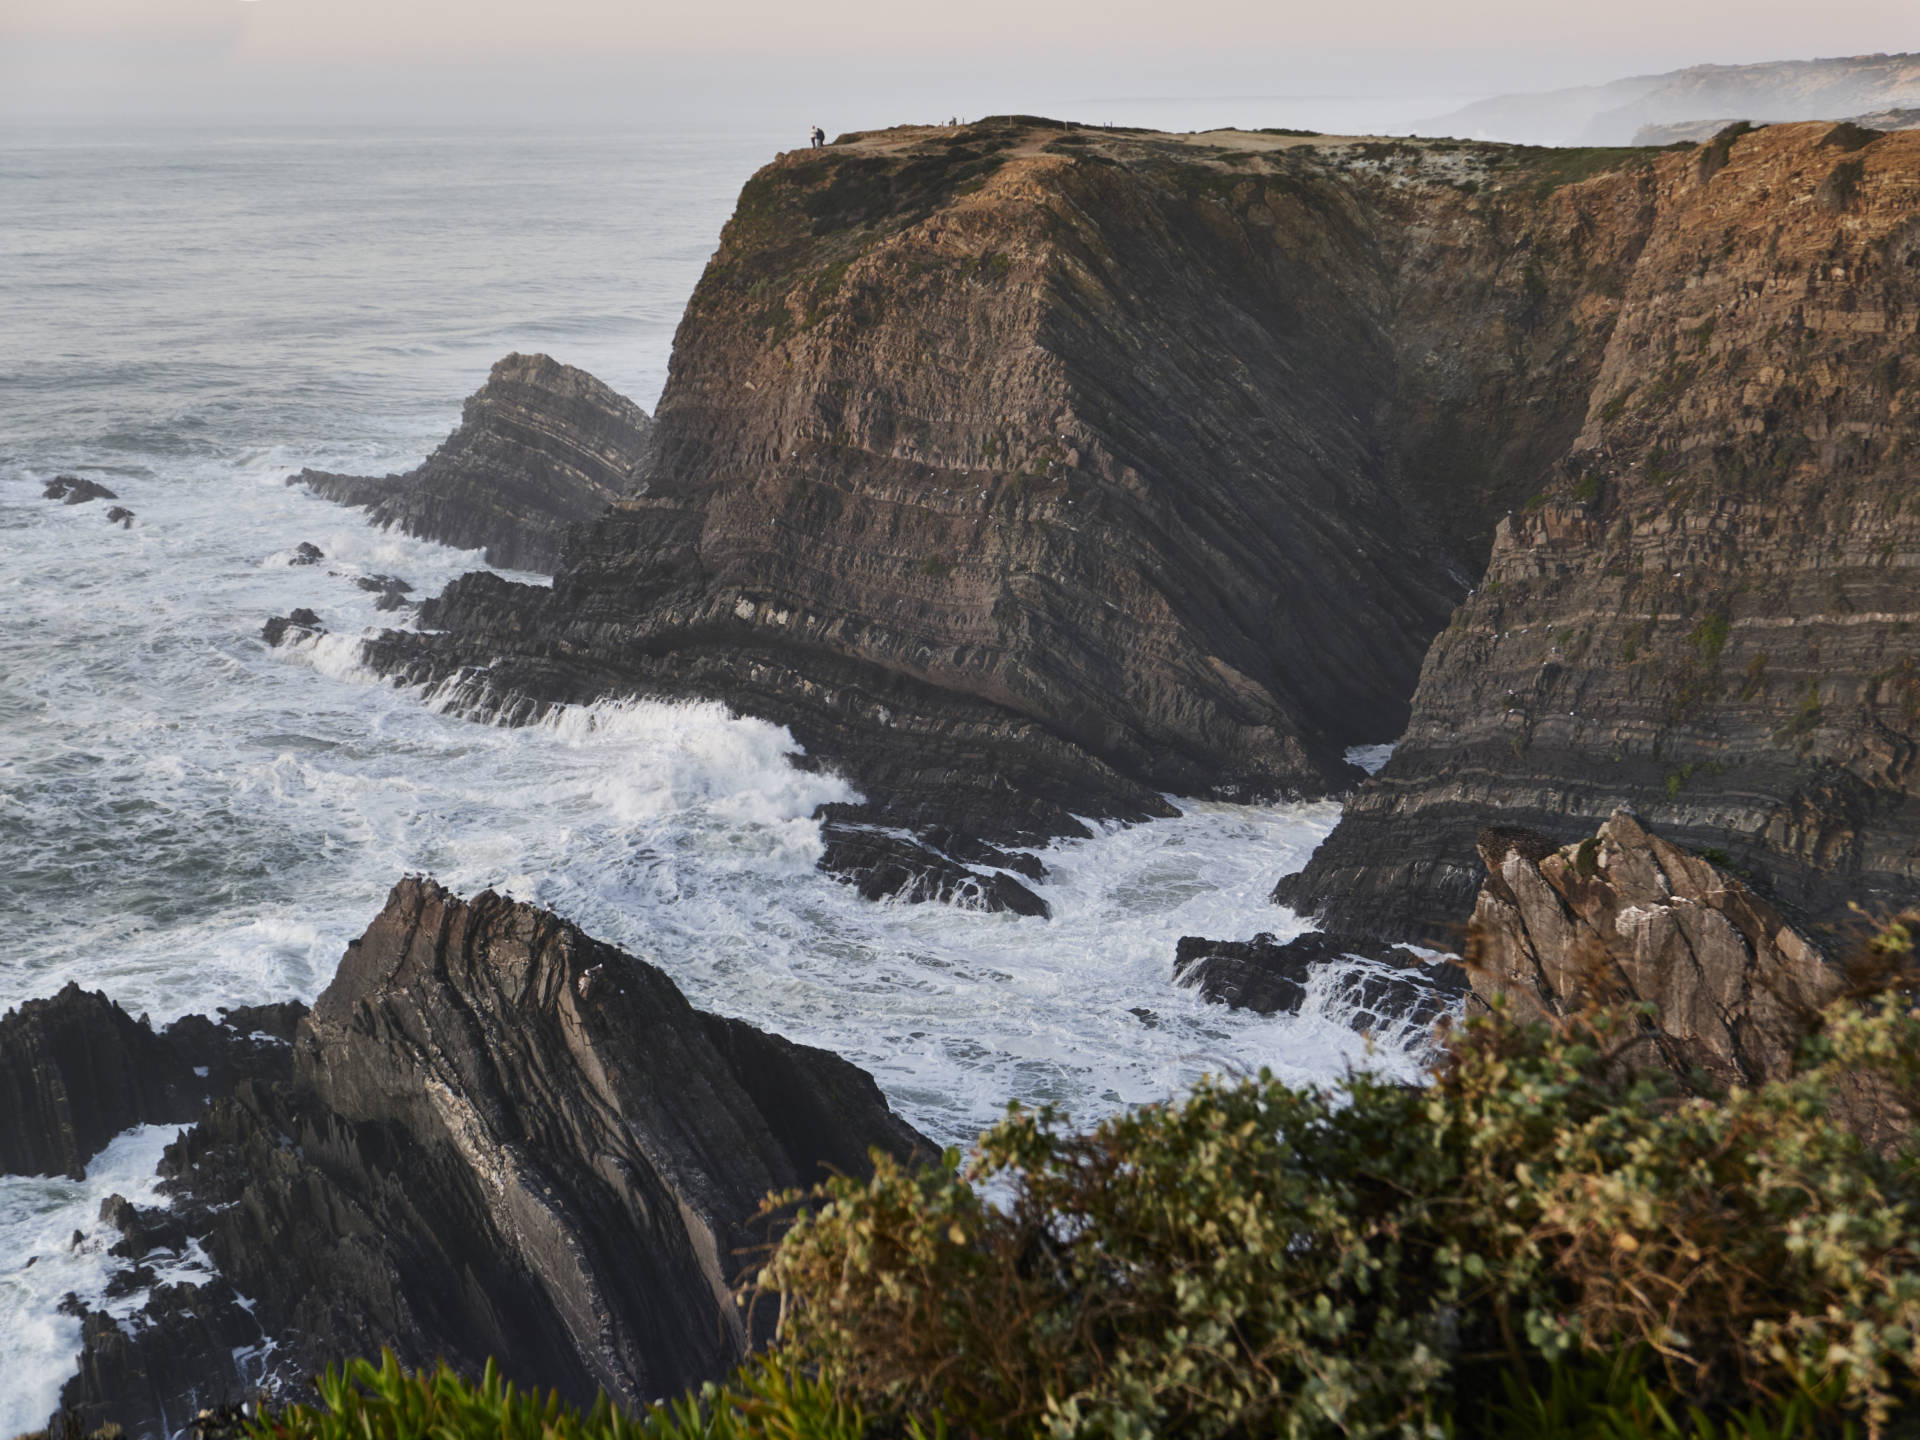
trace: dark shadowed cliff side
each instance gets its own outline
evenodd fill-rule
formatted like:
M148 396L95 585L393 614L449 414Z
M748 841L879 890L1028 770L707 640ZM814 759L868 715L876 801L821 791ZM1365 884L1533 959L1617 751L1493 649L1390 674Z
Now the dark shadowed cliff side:
M306 470L289 479L339 503L366 508L373 523L462 548L485 549L487 562L504 568L552 572L568 526L593 519L630 488L632 474L643 456L649 422L642 409L589 374L541 355L514 355L495 363L487 383L466 402L460 426L416 471L382 478L356 477Z
M750 180L682 324L639 492L576 536L551 591L469 576L422 612L432 635L388 634L370 656L393 675L422 681L485 665L469 696L486 707L641 693L708 696L789 725L811 754L847 771L873 802L854 819L943 831L934 848L954 861L995 863L983 848L1083 831L1076 817L1164 814L1163 794L1323 794L1359 779L1343 748L1398 734L1425 648L1483 562L1494 517L1531 490L1579 429L1623 289L1652 215L1654 176L1640 151L1572 156L1488 146L1324 140L1230 132L1188 138L999 119L963 128L889 130L782 157Z
M1629 279L1580 434L1540 495L1501 523L1484 580L1428 653L1407 731L1387 767L1353 798L1337 831L1276 897L1358 934L1457 940L1480 879L1474 836L1487 823L1529 826L1565 842L1627 803L1677 844L1719 852L1774 900L1818 923L1844 920L1848 903L1895 907L1920 895L1920 586L1920 134L1801 124L1768 128L1660 158L1649 182L1652 229Z
M219 1273L203 1283L158 1286L130 1322L84 1313L85 1353L62 1404L85 1432L111 1419L137 1438L167 1433L161 1419L264 1390L290 1396L327 1363L390 1346L412 1367L444 1358L469 1372L496 1356L508 1377L588 1401L599 1389L632 1404L721 1376L745 1351L747 1335L729 1288L754 1257L756 1208L765 1193L863 1169L874 1145L904 1157L924 1146L863 1072L836 1057L691 1008L667 976L545 912L488 893L464 903L427 880L404 880L294 1035L290 1082L245 1082L168 1151L162 1171L174 1209L146 1212L107 1202L125 1239L117 1251L148 1267L175 1259L197 1238Z

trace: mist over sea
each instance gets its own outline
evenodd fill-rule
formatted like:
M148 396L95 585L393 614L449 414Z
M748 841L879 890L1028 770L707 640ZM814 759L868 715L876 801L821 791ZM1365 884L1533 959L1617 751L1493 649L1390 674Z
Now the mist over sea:
M589 370L651 410L665 382L673 332L743 179L797 136L56 129L0 135L0 1010L77 981L154 1018L317 993L402 873L427 870L463 894L491 886L546 905L667 970L698 1005L737 1015L869 1066L901 1112L942 1141L964 1142L1012 1099L1058 1102L1082 1120L1178 1091L1204 1070L1267 1065L1294 1079L1330 1079L1355 1062L1414 1072L1392 1036L1375 1052L1321 1006L1294 1020L1227 1014L1170 984L1176 938L1301 929L1265 895L1332 827L1337 806L1188 806L1186 817L1058 845L1047 855L1052 923L928 906L871 905L818 871L817 804L852 793L843 780L793 769L785 731L705 704L606 703L518 731L469 723L362 670L355 637L405 618L378 614L356 577L392 573L430 594L480 558L381 531L282 482L303 466L375 475L412 466L446 435L498 356L537 349ZM0 1178L0 1437L42 1424L79 1350L79 1326L54 1308L69 1289L97 1297L111 1265L96 1210L107 1192L146 1196L166 1130L124 1136L84 1180ZM40 496L59 473L101 481L138 517L126 530L105 520L106 502L64 507ZM320 643L272 652L257 639L263 619L306 605L332 630ZM303 540L327 555L311 568L286 563Z

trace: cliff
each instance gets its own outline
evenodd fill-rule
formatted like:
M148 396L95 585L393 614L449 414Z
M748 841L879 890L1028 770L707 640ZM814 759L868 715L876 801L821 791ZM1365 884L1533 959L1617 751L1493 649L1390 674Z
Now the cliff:
M305 470L288 479L338 503L366 508L373 523L462 548L485 550L487 562L504 568L552 572L568 526L593 519L628 489L645 449L649 419L639 407L587 374L543 355L514 355L495 363L487 383L466 402L460 426L413 472L381 478L357 477Z
M1817 926L1844 923L1849 903L1895 909L1920 893L1920 806L1914 797L1920 740L1920 643L1914 636L1920 517L1914 502L1920 319L1920 134L1808 124L1772 127L1659 157L1649 179L1650 230L1627 283L1578 436L1540 494L1500 523L1484 578L1427 655L1407 730L1386 767L1353 797L1336 832L1275 897L1357 934L1457 942L1480 879L1474 837L1488 823L1527 826L1564 842L1628 804L1680 846L1717 852L1775 901Z
M1006 118L965 127L884 131L781 157L749 182L684 318L638 487L571 542L551 590L468 576L423 610L424 635L390 633L369 649L373 663L408 681L469 673L468 703L514 716L611 693L700 694L788 725L813 759L845 770L869 800L840 824L933 832L920 878L891 888L953 894L967 866L1007 867L1002 847L1086 832L1080 818L1167 814L1166 793L1241 797L1328 793L1360 778L1342 751L1399 733L1423 652L1482 564L1494 517L1529 492L1577 432L1648 216L1653 172L1638 151L1578 156L1444 143L1389 143L1233 132L1179 137ZM870 888L891 859L846 864Z
M109 1201L126 1256L145 1268L178 1257L194 1237L218 1273L202 1282L156 1286L129 1323L87 1311L81 1372L63 1394L63 1414L87 1430L112 1420L136 1438L166 1433L163 1417L264 1392L290 1396L328 1362L390 1346L411 1366L445 1359L471 1372L496 1356L509 1377L585 1401L599 1390L634 1404L718 1377L744 1354L749 1337L730 1288L766 1237L751 1223L765 1193L863 1169L874 1145L904 1158L926 1144L890 1111L868 1075L836 1057L691 1008L665 975L542 911L488 893L464 903L425 879L402 881L294 1036L290 1080L243 1083L169 1150L163 1171L172 1209L144 1212Z

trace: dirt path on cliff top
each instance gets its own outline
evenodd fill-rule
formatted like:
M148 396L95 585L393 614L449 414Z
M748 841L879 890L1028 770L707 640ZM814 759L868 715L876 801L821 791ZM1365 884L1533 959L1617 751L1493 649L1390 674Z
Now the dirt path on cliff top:
M1006 154L1013 157L1036 156L1065 132L1132 143L1157 143L1196 149L1225 149L1246 152L1274 152L1302 147L1342 147L1371 141L1420 144L1424 141L1413 137L1382 137L1311 134L1289 135L1231 129L1181 133L1068 124L1064 130L1050 126L1032 126ZM932 140L955 138L974 128L972 124L956 126L901 126L879 131L857 132L834 141L830 148L843 152L852 151L888 156L914 150Z

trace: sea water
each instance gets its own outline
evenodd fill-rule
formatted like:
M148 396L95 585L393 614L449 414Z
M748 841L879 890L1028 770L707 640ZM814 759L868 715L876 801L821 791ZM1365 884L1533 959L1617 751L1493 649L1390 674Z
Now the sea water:
M0 1009L78 981L161 1023L188 1012L316 994L402 874L425 871L465 895L488 887L547 906L667 971L695 1003L841 1053L872 1071L896 1108L938 1141L963 1144L1013 1100L1056 1103L1081 1120L1177 1093L1202 1073L1269 1067L1295 1081L1330 1081L1355 1064L1417 1074L1419 1036L1358 1037L1322 993L1300 1017L1261 1018L1206 1005L1170 981L1178 937L1299 933L1304 922L1266 899L1276 877L1300 866L1337 817L1332 803L1251 807L1181 802L1183 816L1050 847L1049 922L928 905L870 904L814 868L822 848L815 808L855 793L843 778L797 769L785 730L713 705L640 701L570 709L521 730L474 723L364 670L357 637L405 617L378 613L356 577L396 574L427 595L480 562L479 556L386 532L284 483L301 466L379 475L419 463L502 353L540 350L589 370L651 409L665 380L673 330L744 178L778 148L773 135L638 136L401 132L113 133L63 130L0 135ZM97 1208L109 1192L147 1199L167 1128L132 1131L94 1161L85 1181L0 1177L0 1438L43 1423L76 1359L80 1327L56 1308L64 1293L99 1296L111 1266ZM261 622L300 605L317 610L331 633L277 651L259 641ZM101 481L119 500L64 507L40 496L59 473ZM301 541L325 552L316 566L288 564ZM109 502L135 511L131 529L106 522Z

